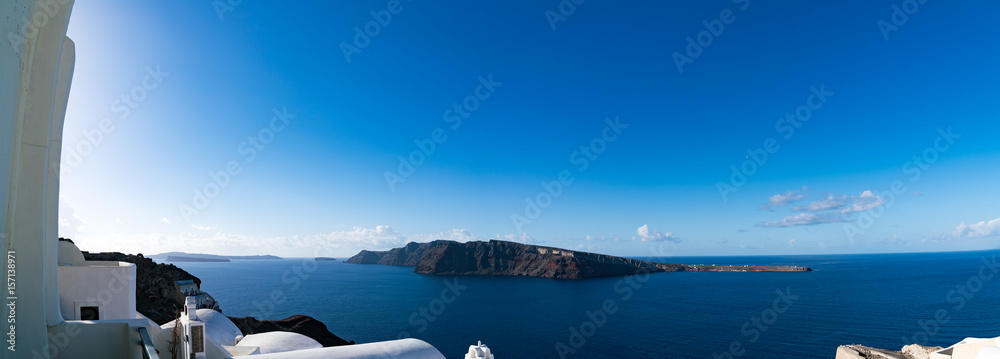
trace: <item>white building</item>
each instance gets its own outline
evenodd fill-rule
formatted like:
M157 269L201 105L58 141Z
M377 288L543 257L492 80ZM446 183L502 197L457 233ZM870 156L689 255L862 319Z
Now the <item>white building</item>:
M106 320L115 319L120 320L135 319L136 307L136 267L133 263L106 261L85 261L81 252L74 244L64 241L58 241L59 252L57 274L60 305L60 310L64 319L81 320Z
M836 353L836 359L962 359L1000 359L1000 338L967 338L958 343L946 348L936 347L930 347L914 344L904 346L901 352L867 347L855 344L838 346Z
M75 62L75 47L66 32L74 0L0 0L0 114L0 237L6 257L7 275L2 285L6 299L6 350L0 350L0 358L171 358L171 347L185 358L353 358L445 358L437 349L423 341L412 339L324 348L310 338L294 333L267 333L244 336L228 318L215 311L197 308L196 298L190 298L184 315L179 320L161 327L136 311L136 266L123 262L86 261L75 244L57 240L61 141L64 119Z
M470 345L469 349L464 359L494 359L490 349L480 341L475 345Z
M201 292L199 286L192 280L179 280L174 282L177 290L181 295L185 296L191 296L197 294Z
M183 302L188 297L194 297L197 308L200 309L206 308L211 309L215 307L216 301L209 295L201 291L199 285L193 280L180 280L174 281L174 285L177 292L178 301Z
M996 338L967 338L949 347L930 353L929 359L1000 359L1000 337Z

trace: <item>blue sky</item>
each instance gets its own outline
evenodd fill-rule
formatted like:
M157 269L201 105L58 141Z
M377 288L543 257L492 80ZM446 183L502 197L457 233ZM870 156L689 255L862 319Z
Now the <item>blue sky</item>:
M551 1L476 2L362 1L300 4L212 1L137 2L99 0L76 3L68 34L77 43L77 60L64 137L60 235L74 237L84 250L156 253L173 250L225 254L314 255L318 248L335 257L439 238L462 240L499 238L620 255L738 255L939 251L995 248L1000 237L998 108L1000 50L992 42L1000 35L991 18L1000 8L996 2L831 1L815 2L702 1L683 4L655 2Z

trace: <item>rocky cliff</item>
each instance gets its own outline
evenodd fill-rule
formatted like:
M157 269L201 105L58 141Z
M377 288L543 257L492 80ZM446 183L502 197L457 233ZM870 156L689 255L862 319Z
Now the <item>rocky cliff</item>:
M478 241L462 243L440 240L427 243L410 243L403 247L381 252L363 251L344 262L362 264L383 264L415 267L414 273L444 275L499 275L526 276L563 279L574 279L629 275L644 273L690 271L734 271L739 272L762 271L786 271L790 272L811 271L808 267L691 265L648 262L634 259L503 241L491 240L487 242Z
M458 243L450 241L438 240L433 242L422 243L410 242L406 246L385 251L371 251L363 250L358 254L345 261L346 263L363 264L377 264L401 266L416 266L421 260L430 248L450 243Z

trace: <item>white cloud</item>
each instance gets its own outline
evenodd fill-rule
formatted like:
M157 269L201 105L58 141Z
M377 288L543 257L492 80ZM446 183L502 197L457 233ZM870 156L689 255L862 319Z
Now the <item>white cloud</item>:
M637 229L637 233L640 240L644 242L672 242L676 243L680 241L679 238L673 236L671 232L662 233L658 231L649 229L648 224L645 224Z
M767 204L761 206L761 209L773 211L772 207L777 207L784 206L796 201L803 199L804 195L797 191L789 191L785 194L776 194L770 197Z
M791 247L797 247L798 241L798 239L792 239L788 241L788 245Z
M69 202L68 197L64 196L60 196L60 201L58 215L58 222L59 226L58 231L58 236L68 238L76 238L80 236L84 228L87 221L78 216L76 210Z
M480 240L480 238L469 231L465 229L452 229L437 234L423 235L417 235L409 236L410 240L420 242L427 242L435 240L448 240L460 242L464 242Z
M525 233L519 235L515 234L508 234L504 235L496 234L496 238L500 240L504 240L513 242L517 242L521 243L528 244L536 243L535 239Z
M207 226L192 226L190 232L133 234L114 233L97 236L84 235L74 239L82 249L93 251L118 251L126 253L143 253L148 255L174 251L231 255L249 255L272 254L280 256L302 257L321 256L334 257L351 256L362 250L385 250L401 246L411 241L428 241L438 239L446 239L459 241L480 240L477 236L464 229L453 229L436 234L426 235L404 235L387 225L379 225L373 228L355 227L350 230L308 235L284 237L266 237L227 233L215 230ZM526 234L517 235L497 236L503 239L525 243L535 240Z
M168 219L165 217L163 217L161 221L164 223L170 223L169 219Z
M452 230L444 232L449 240L452 240L460 242L465 242L479 240L479 237L473 234L465 229L452 229Z
M354 227L353 231L331 232L333 233L317 235L316 237L326 244L338 247L348 247L370 249L376 249L396 246L406 244L407 238L387 225L379 225L374 228Z
M802 213L792 216L786 217L780 221L763 222L762 226L767 227L779 227L806 226L819 224L845 222L844 218L834 213L823 213L819 214L809 213Z
M827 198L810 203L804 206L796 206L792 208L795 211L814 212L828 210L838 209L844 206L847 202L847 195L834 196L833 194L829 194Z
M826 198L808 204L804 206L796 206L792 208L794 211L809 212L816 212L830 210L839 210L840 213L848 213L864 211L877 207L884 204L884 200L869 190L865 190L859 197L843 195L836 196L830 193Z
M899 238L895 233L891 237L887 238L885 238L879 241L881 244L894 245L903 245L907 244L907 241Z
M620 238L616 235L610 233L607 235L597 235L599 236L586 235L585 240L588 241L605 241L612 240L616 242L621 242Z
M866 190L858 196L839 195L829 194L824 198L804 205L792 207L792 211L805 212L786 217L779 221L773 221L762 223L763 227L778 227L807 226L819 224L847 222L850 218L851 213L867 211L885 204L884 199L876 195L871 190Z
M872 191L866 190L858 197L850 197L850 202L846 207L841 210L842 213L846 213L866 211L884 204L886 202L881 197L874 195Z
M989 221L982 221L968 225L963 222L955 228L954 235L956 237L983 237L987 236L1000 235L1000 217Z

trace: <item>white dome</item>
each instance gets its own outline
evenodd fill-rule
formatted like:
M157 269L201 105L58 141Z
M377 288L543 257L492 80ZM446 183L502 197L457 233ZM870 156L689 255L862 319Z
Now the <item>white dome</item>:
M290 332L275 331L271 332L247 335L235 346L255 346L260 348L260 354L276 353L307 349L323 348L321 344L313 339L301 334Z
M244 335L231 320L223 314L217 311L209 309L197 309L196 314L200 321L205 322L206 334L206 339L220 346L231 346L236 345L236 337Z
M361 344L339 346L269 354L261 354L239 357L241 359L328 359L332 358L345 359L379 359L392 358L425 359L447 359L436 349L427 343L417 339L408 338L399 340Z

